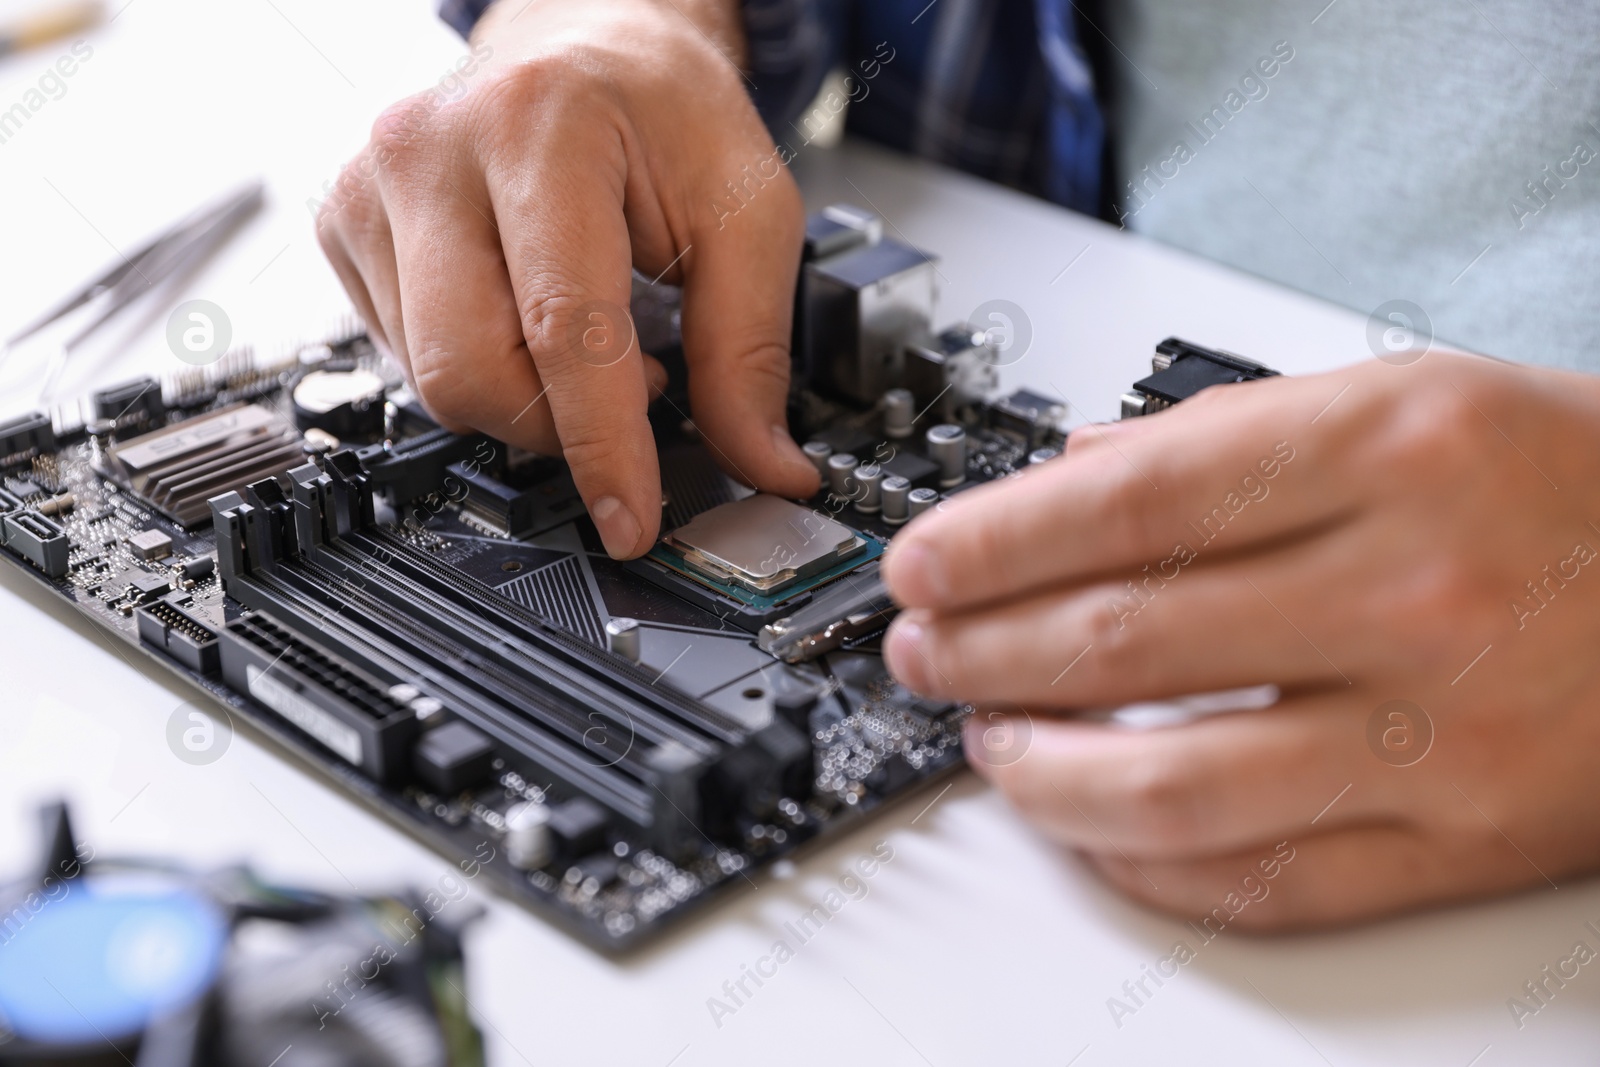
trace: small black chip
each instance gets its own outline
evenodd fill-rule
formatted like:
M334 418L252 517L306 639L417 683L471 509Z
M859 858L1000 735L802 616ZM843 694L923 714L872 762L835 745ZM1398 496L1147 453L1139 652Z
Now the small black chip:
M171 579L164 575L142 575L132 579L128 587L130 596L140 605L158 599L171 591Z
M414 764L419 777L437 793L449 795L471 788L487 778L492 768L494 753L492 742L482 733L467 723L452 721L426 733L417 744L414 755Z
M584 856L604 846L607 821L606 813L595 803L580 796L552 807L549 827L558 844L558 852L569 857Z

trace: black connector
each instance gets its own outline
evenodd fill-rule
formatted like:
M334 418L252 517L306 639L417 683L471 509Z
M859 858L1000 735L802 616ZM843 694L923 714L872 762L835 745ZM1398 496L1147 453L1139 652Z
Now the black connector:
M1063 402L1023 389L996 401L989 407L990 426L997 431L1015 437L1030 451L1060 440L1056 429L1056 422L1063 412Z
M136 610L136 620L139 636L143 643L159 650L190 669L202 674L214 674L220 668L218 632L193 612L193 598L181 592L175 592Z
M1279 375L1278 371L1231 353L1201 347L1170 336L1160 343L1152 360L1153 374L1133 384L1133 390L1121 397L1122 419L1152 414L1185 400L1214 385L1239 383Z
M454 463L446 470L466 487L462 501L464 510L492 529L508 537L522 537L532 532L540 510L541 496L538 488L514 486L492 476L473 463ZM566 497L568 504L576 503L576 489ZM557 524L570 520L571 514L556 519ZM559 475L553 470L550 474L551 479Z
M145 376L93 393L92 402L96 417L113 421L119 428L150 425L164 418L166 414L161 385L154 377Z
M397 503L404 503L444 491L447 468L452 464L466 460L493 446L481 435L458 435L442 429L435 429L389 446L372 445L361 448L356 453L374 488L386 490Z
M220 663L224 680L236 691L246 693L334 753L380 782L391 783L408 767L408 751L419 730L416 712L390 694L391 686L325 648L302 637L264 613L254 612L226 624L220 636Z
M21 458L54 450L58 444L51 421L47 415L39 412L33 412L0 423L0 459Z

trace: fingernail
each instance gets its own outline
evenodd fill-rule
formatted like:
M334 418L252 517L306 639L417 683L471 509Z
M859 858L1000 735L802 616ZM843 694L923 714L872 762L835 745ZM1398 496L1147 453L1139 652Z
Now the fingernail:
M814 476L816 468L794 440L786 427L781 425L772 425L772 431L775 452L786 464L803 469Z
M925 545L916 541L903 546L896 555L896 571L901 577L899 585L911 593L912 598L925 605L944 604L950 599L950 586L941 556Z
M884 643L884 658L891 673L902 685L915 692L926 692L928 687L924 646L926 634L920 623L906 614L902 614L892 623Z
M641 525L620 499L607 495L596 501L590 509L591 516L609 555L617 559L629 558L633 553L642 532Z

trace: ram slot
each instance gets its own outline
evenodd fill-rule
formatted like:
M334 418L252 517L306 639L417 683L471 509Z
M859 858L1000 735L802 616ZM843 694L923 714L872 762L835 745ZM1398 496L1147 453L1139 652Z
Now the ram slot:
M768 814L780 791L797 796L809 795L813 750L805 733L777 716L755 728L732 722L717 711L669 689L657 687L628 661L590 646L544 622L485 585L450 570L404 542L375 531L354 534L312 552L311 561L327 567L339 563L382 598L435 626L449 627L459 641L491 651L505 665L560 696L575 699L585 708L625 709L628 723L643 736L677 740L680 753L708 735L724 746L716 757L710 757L698 782L699 795L691 800L673 800L692 815L696 828L712 836L737 832L740 820Z
M540 670L553 672L563 685L576 684L625 693L640 703L657 709L724 743L740 744L750 736L746 726L674 690L656 685L648 672L546 622L524 606L440 563L385 529L375 528L350 534L341 544L374 558L434 592L439 599L500 632L512 632L539 651L534 661Z
M700 839L665 794L650 783L641 782L616 767L601 765L591 751L573 744L540 722L544 708L534 703L517 710L458 684L457 680L432 666L405 643L364 624L352 613L347 616L348 598L324 589L314 597L276 577L254 576L233 581L229 593L250 607L266 611L298 631L311 634L361 665L388 664L403 678L442 701L455 714L486 732L512 752L524 757L557 784L592 799L646 841L670 855L680 856Z
M552 657L523 634L467 609L460 602L439 596L431 584L418 581L389 559L382 562L339 549L319 549L309 563L337 571L375 596L425 621L427 625L474 649L517 674L550 697L626 725L655 742L673 740L701 756L710 756L721 748L717 741L661 712L654 700L636 698L604 679L573 669L572 665ZM729 739L742 741L743 733Z
M401 608L374 595L370 589L314 563L281 570L276 579L314 598L343 606L337 622L368 635L383 634L402 639L405 646L451 679L451 693L469 688L492 700L515 709L538 708L538 720L571 743L587 748L592 760L612 764L643 778L653 773L648 757L665 742L678 740L638 728L626 710L592 706L581 706L516 669L514 657L497 655L494 648L459 642L435 620ZM694 736L687 738L698 756L713 758L719 749Z

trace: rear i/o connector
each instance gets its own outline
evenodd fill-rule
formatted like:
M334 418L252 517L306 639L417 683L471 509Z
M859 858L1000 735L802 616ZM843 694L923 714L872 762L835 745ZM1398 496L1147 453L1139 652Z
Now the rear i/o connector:
M1121 417L1125 419L1152 414L1185 400L1214 385L1231 384L1275 376L1280 373L1254 361L1224 351L1205 348L1170 336L1160 343L1152 360L1152 374L1134 384L1131 391L1121 397Z

